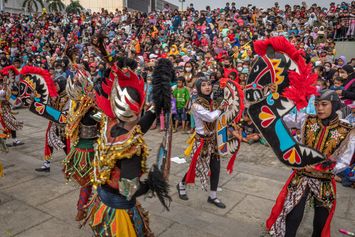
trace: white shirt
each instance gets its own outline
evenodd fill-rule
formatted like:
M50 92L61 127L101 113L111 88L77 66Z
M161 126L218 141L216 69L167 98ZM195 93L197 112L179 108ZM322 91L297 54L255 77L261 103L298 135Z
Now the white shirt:
M197 134L204 135L210 135L213 133L212 132L209 134L205 134L204 125L203 121L204 122L213 122L217 120L221 113L221 111L219 110L210 111L206 109L201 105L196 103L193 103L192 107L191 107L195 122L195 129Z

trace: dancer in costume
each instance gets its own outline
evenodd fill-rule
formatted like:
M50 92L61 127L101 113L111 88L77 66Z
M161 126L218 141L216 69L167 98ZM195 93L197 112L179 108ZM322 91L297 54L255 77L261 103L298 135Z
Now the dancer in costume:
M67 98L65 88L66 83L64 80L54 83L49 72L39 67L26 66L22 68L20 75L20 82L18 99L19 97L24 105L29 106L29 109L32 113L50 120L48 128L47 128L45 144L45 159L50 159L53 149L61 149L67 147L67 142L65 139L65 131L66 115L61 111L65 111L67 104ZM50 168L48 167L43 167L38 171L45 171L49 172Z
M4 68L0 72L0 123L2 127L2 147L7 151L7 146L4 140L11 136L13 140L11 146L16 146L24 144L24 143L17 139L16 131L22 129L23 125L23 122L16 120L11 109L11 105L20 104L19 100L16 97L18 92L18 87L15 82L15 76L19 73L14 66L9 66Z
M71 149L64 161L64 172L68 181L73 179L81 186L79 199L77 205L77 211L76 220L80 221L84 219L86 214L86 206L89 200L92 190L91 179L93 168L92 164L95 152L94 147L99 131L98 130L98 123L93 117L96 112L95 95L93 89L94 86L89 73L82 65L75 64L74 57L71 57L73 64L72 66L75 70L75 74L73 78L69 77L67 81L66 91L71 101L69 110L67 115L66 134L71 143ZM67 55L75 56L68 52Z
M336 112L340 107L340 101L336 93L329 91L322 91L320 95L316 97L316 107L317 115L302 119L297 115L298 123L291 126L300 128L303 121L302 135L302 143L297 142L290 133L286 125L290 125L290 112L294 108L301 109L307 106L309 97L316 92L315 83L318 75L313 74L311 65L306 64L301 51L296 50L284 37L275 37L266 40L254 42L254 49L259 56L255 61L247 82L245 93L247 101L252 102L248 109L249 116L255 125L268 142L280 161L294 170L281 192L266 224L267 228L273 236L295 236L303 215L305 205L308 197L315 202L315 211L313 236L330 236L330 224L335 208L336 192L333 171L341 169L350 162L353 150L349 152L349 145L354 142L354 133L350 125L340 122Z
M220 201L217 197L217 191L220 173L220 158L218 153L216 135L216 121L223 111L222 105L218 110L213 110L211 98L212 88L211 82L206 77L200 77L196 82L195 86L198 92L198 97L192 105L191 108L195 121L196 128L195 141L192 149L191 162L189 169L183 178L182 181L177 184L177 189L181 200L189 200L186 191L186 184L194 183L196 175L200 179L203 189L207 191L207 189L209 178L209 170L210 172L210 194L207 201L215 205L220 208L226 208L225 204Z
M327 161L317 165L309 166L303 169L294 170L291 176L286 183L279 196L267 222L267 228L276 236L296 236L297 230L302 220L305 207L307 200L313 201L315 212L312 237L322 236L323 237L330 236L330 226L336 203L336 183L334 180L334 174L342 171L349 165L352 159L354 151L352 150L355 142L355 132L351 125L340 121L336 112L340 108L341 104L339 97L334 91L328 90L323 90L316 98L315 104L317 113L315 116L303 116L299 114L296 122L293 116L285 116L284 120L289 127L302 129L302 143L319 151L327 157Z
M45 137L44 156L44 161L41 167L35 169L35 171L40 172L50 172L50 164L52 156L54 150L63 150L66 155L70 152L70 140L66 138L65 130L65 126L66 118L65 120L59 121L52 120L48 121L48 124ZM66 85L67 79L63 77L61 77L54 81L57 90L58 96L51 98L48 105L58 111L62 114L64 114L68 111L70 102L69 98L65 89Z
M108 59L110 66L109 73L100 83L95 86L97 105L102 111L100 135L94 161L94 174L93 181L98 193L93 196L88 212L88 219L95 236L113 236L117 237L128 236L152 236L148 221L148 215L136 200L137 197L151 191L157 195L164 206L168 208L166 201L172 201L168 194L168 185L156 165L148 174L148 180L140 181L141 175L145 173L147 169L146 160L148 156L148 151L143 136L149 129L156 118L156 113L151 109L140 118L141 112L143 108L145 95L144 90L144 81L132 71L138 64L133 60L125 58L115 63L108 58L103 45L103 39L99 37L92 42L101 51L104 59ZM174 71L172 63L166 59L163 64L168 64L170 72ZM158 90L166 89L170 92L169 82L167 82L168 88L161 88Z

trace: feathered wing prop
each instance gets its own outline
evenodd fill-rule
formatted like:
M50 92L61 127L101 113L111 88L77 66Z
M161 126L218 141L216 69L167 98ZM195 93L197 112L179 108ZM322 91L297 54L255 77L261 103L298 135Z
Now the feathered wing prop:
M325 158L319 151L304 145L295 140L284 123L283 117L291 111L295 106L299 109L306 106L310 95L315 94L315 76L311 72L311 67L307 65L303 57L303 51L298 50L283 37L275 37L255 42L254 45L255 50L258 55L251 71L254 71L249 75L247 87L252 86L246 92L246 97L248 101L252 102L248 109L248 113L254 124L269 144L280 161L287 166L297 169L323 162ZM276 93L267 94L264 99L260 97L259 89L251 89L255 84L255 88L262 87L263 89L267 88L269 81L277 85ZM256 93L257 97L251 94Z
M66 114L56 109L49 104L50 98L57 97L58 95L57 89L55 84L49 72L39 67L24 66L20 73L22 77L20 83L33 89L35 94L37 94L39 97L34 98L34 100L30 99L31 103L28 109L35 114L45 118L56 123L62 124L66 124ZM25 88L20 96L23 100L23 98L30 98ZM33 86L32 85L36 84L39 86L33 87Z
M268 46L272 46L275 51L283 52L289 56L297 65L299 72L291 70L288 71L288 76L290 84L288 88L285 89L282 95L291 100L295 105L298 110L307 106L310 96L317 94L315 84L317 80L317 74L312 72L312 65L306 63L304 57L304 50L297 50L285 37L279 36L281 37L275 37L265 40L255 41L254 46L254 50L258 55L263 56L267 53Z
M220 87L223 91L224 96L221 103L227 108L220 116L217 120L216 124L217 132L217 139L218 151L221 157L228 157L229 161L227 167L227 172L231 174L233 171L234 163L241 144L241 138L230 135L228 130L230 125L238 123L242 115L244 108L244 95L241 86L237 83L227 78L222 78L220 81Z
M17 81L16 83L15 77L20 74L20 73L15 66L11 65L10 66L4 67L0 72L6 79L5 81L6 87L6 96L8 99L9 103L15 107L17 107L21 105L22 103L21 99L18 97L19 93L19 86Z
M50 97L54 97L58 96L58 94L57 89L53 80L50 74L47 70L38 67L28 66L24 66L21 71L20 74L24 77L27 75L37 75L43 78L43 82L46 88L46 91Z

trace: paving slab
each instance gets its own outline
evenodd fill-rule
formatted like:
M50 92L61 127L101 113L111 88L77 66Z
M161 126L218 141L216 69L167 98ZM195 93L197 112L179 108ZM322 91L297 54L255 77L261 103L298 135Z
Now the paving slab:
M7 202L0 205L0 237L9 237L28 229L32 227L40 224L51 218L51 216L35 208L25 204L26 203L16 200L11 201Z
M274 202L261 198L249 195L246 195L236 206L227 213L227 217L229 217L237 219L245 219L248 221L256 223L263 223L267 219L274 204Z
M171 228L171 226L175 223L174 221L163 217L155 214L151 214L149 215L150 227L152 231L156 236L160 236L164 233Z
M80 237L85 237L92 236L91 230L87 229L82 229L76 228L66 223L54 218L52 218L38 225L19 234L15 236L18 237L67 237L71 236Z
M216 235L213 235L200 229L191 228L191 227L184 225L176 223L174 223L168 230L157 236L162 237L180 237L185 236L204 237L216 237Z
M212 235L219 236L236 236L237 232L239 234L237 236L255 236L260 232L254 228L250 228L251 225L255 225L255 223L249 223L243 220L236 220L207 212L203 210L191 208L176 202L172 202L170 211L161 211L160 203L154 203L146 207L151 213L167 218L171 220L187 226L190 228L195 228L203 231ZM195 236L193 235L185 235L188 236Z
M76 207L79 195L79 190L75 190L65 194L42 205L39 205L38 208L39 209L47 213L48 213L57 219L70 225L74 226L78 226L78 224L75 220L75 217L77 213L77 211Z
M226 184L222 186L231 190L245 193L261 197L267 199L272 200L276 200L277 196L284 184L283 182L273 180L244 173L240 173L233 178Z
M207 202L207 199L210 192L206 192L199 189L191 189L186 191L190 200L185 201L179 198L177 193L173 195L173 201L192 208L199 210L203 210L209 212L213 214L224 215L231 210L246 197L246 194L225 189L221 192L218 192L218 198L226 205L225 209L216 208L215 206Z
M69 185L59 183L45 177L38 177L31 180L17 185L13 187L6 189L5 193L15 197L20 200L34 206L38 206L43 204L51 200L58 198L58 197L67 193L75 189L75 188Z

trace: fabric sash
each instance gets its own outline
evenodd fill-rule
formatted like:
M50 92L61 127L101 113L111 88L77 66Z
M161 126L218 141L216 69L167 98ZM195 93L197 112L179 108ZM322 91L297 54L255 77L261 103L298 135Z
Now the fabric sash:
M98 187L97 190L99 196L102 202L106 205L112 208L119 209L129 209L133 208L136 204L136 199L134 198L129 201L123 196L119 194L115 194L109 191L104 188L100 187Z

